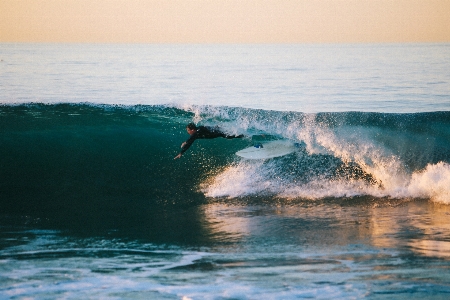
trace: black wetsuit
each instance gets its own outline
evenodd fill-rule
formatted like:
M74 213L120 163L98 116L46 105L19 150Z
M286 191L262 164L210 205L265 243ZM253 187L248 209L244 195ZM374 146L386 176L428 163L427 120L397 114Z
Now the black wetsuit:
M232 135L228 135L224 133L217 127L212 128L214 127L198 126L196 132L191 135L190 136L188 140L186 140L185 144L182 148L180 153L182 154L189 149L189 148L196 139L213 139L219 137L221 137L229 139L237 138L241 138L244 136L242 135L237 135L239 136Z

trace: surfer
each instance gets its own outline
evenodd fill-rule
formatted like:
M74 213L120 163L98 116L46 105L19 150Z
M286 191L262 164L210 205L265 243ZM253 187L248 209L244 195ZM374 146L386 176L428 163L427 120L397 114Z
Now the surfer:
M190 136L186 141L181 144L181 152L173 159L178 159L182 156L185 151L187 151L196 139L213 139L218 137L222 137L227 139L240 138L244 137L244 135L228 135L220 130L218 127L214 127L198 126L198 127L193 123L189 123L186 127L187 132Z

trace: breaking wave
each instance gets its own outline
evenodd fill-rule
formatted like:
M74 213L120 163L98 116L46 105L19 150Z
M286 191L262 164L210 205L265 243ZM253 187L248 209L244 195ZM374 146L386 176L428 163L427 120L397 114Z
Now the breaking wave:
M58 207L67 213L99 205L114 214L122 208L141 210L143 201L159 205L177 204L183 205L213 197L237 198L250 196L292 199L314 199L365 196L388 198L423 198L450 204L450 112L438 112L403 114L354 112L310 114L227 107L201 106L130 106L75 104L27 104L1 106L0 165L0 194L2 201L12 210L40 209L44 211ZM229 134L244 134L246 138L238 140L197 140L181 160L173 160L181 144L187 137L184 127L189 121L205 125L218 125ZM245 160L235 155L236 151L254 144L275 139L289 139L301 145L297 151L286 156L267 160Z

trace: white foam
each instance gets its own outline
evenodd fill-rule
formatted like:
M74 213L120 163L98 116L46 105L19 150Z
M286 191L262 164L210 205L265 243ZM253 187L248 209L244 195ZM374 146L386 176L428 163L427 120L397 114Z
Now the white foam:
M241 197L251 195L271 194L288 199L301 198L314 200L329 197L350 197L364 195L369 195L377 197L406 198L427 198L433 201L450 204L450 165L442 162L432 165L428 165L424 170L413 173L410 179L388 184L384 187L370 184L362 180L340 180L318 179L305 183L287 182L270 176L271 169L262 162L242 161L228 167L222 172L202 185L202 191L209 197Z
M422 171L414 173L408 186L407 191L411 196L418 197L430 198L434 201L443 203L450 204L450 164L442 162L435 164L430 164Z
M237 197L255 194L261 192L266 184L264 182L266 181L264 175L257 170L262 166L263 161L243 161L241 162L230 166L213 178L202 184L202 191L209 197Z
M202 184L201 188L207 197L239 197L251 195L274 194L281 197L315 199L327 197L348 197L360 195L369 195L377 197L408 198L428 198L438 202L450 203L449 191L450 187L449 165L446 163L430 164L423 170L409 170L401 156L385 144L383 137L390 133L377 128L361 126L350 126L340 125L335 127L319 123L316 114L304 114L291 116L287 113L239 109L223 107L189 105L182 108L194 113L194 121L222 125L229 131L236 133L262 132L306 143L306 155L330 155L347 163L356 165L366 174L370 174L377 184L370 184L362 179L330 179L317 175L317 178L310 178L308 182L299 183L283 177L280 164L254 161L238 161ZM319 175L322 170L316 170Z

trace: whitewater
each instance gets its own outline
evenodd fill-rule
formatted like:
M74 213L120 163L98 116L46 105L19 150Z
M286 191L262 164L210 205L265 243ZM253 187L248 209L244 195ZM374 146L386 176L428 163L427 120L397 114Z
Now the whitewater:
M379 299L432 297L445 300L450 293L450 69L450 45L444 44L328 45L108 45L0 44L0 277L0 298L74 298L237 299L359 298ZM298 145L295 152L285 156L266 160L246 160L234 154L242 148L275 140L288 140ZM219 127L228 134L246 136L242 139L197 140L180 160L172 160L188 136L184 127L189 123Z

